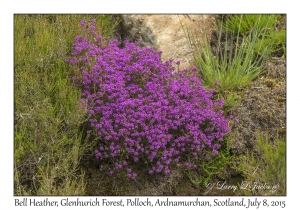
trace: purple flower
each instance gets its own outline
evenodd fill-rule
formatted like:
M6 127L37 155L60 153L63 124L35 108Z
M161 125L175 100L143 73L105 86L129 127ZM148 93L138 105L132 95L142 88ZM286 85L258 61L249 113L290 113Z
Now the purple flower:
M223 115L222 109L224 101L213 101L213 91L205 89L202 85L202 79L197 77L196 68L179 70L180 61L175 62L171 59L162 62L161 52L149 47L142 48L139 44L126 41L122 43L117 40L107 40L96 33L96 19L91 21L81 20L83 35L75 37L71 55L66 60L70 67L68 75L75 85L82 90L82 104L90 116L89 126L90 131L94 131L99 141L99 151L95 152L95 157L100 160L105 157L110 168L124 170L124 166L130 167L131 164L139 164L143 167L156 166L149 171L149 174L163 172L167 174L171 173L167 166L180 166L184 164L192 169L196 159L201 157L200 152L205 154L217 155L220 148L219 142L223 141L223 137L229 135L228 119ZM127 172L132 178L131 168L127 168ZM186 157L191 157L188 163ZM216 86L220 85L216 80ZM109 168L108 173L112 172Z
M213 156L218 155L219 152L218 151L214 149L212 152L212 155L215 155Z
M166 164L169 165L171 163L171 159L167 159L169 160L166 160Z
M86 27L86 20L80 20L81 25L82 27Z
M164 173L166 174L170 174L170 170L167 168L165 168Z

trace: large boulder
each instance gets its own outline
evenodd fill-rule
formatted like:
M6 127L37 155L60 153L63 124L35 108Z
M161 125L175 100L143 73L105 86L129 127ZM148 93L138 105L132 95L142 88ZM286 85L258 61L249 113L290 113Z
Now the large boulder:
M122 19L122 38L132 41L139 41L143 47L144 46L153 47L154 49L163 51L162 58L164 60L172 58L176 61L181 61L180 69L194 67L192 48L190 46L189 41L182 27L182 24L192 30L197 30L197 37L204 37L205 32L210 38L210 33L215 27L215 19L213 15L121 15Z

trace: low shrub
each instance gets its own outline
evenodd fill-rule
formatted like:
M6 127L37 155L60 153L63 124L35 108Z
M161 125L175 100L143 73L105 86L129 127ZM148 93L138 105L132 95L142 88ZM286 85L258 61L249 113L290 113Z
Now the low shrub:
M256 147L256 152L249 152L245 155L239 157L240 161L240 165L236 168L244 175L245 179L244 183L249 183L253 184L251 188L245 188L242 193L245 195L258 195L269 196L271 195L282 196L286 195L286 137L280 138L278 137L272 142L269 141L268 133L264 135L258 131L257 136L258 139ZM264 185L263 189L255 186L260 186Z
M113 34L113 28L117 23L112 15L62 15L14 14L14 21L14 137L14 196L58 196L84 195L86 191L86 177L84 171L80 170L82 158L90 146L83 133L82 123L86 121L88 113L78 102L81 96L81 91L70 87L66 73L69 65L65 61L67 55L80 28L78 23L80 19L91 16L98 20L97 27L105 39Z
M95 157L102 162L99 170L104 170L111 175L120 169L124 170L129 178L136 179L137 173L132 170L131 165L138 163L147 168L149 174L158 173L170 174L171 165L196 169L195 159L207 159L218 154L224 136L229 134L230 128L222 110L224 104L222 100L216 101L212 100L213 91L205 89L202 85L202 80L196 76L196 68L176 72L176 67L180 62L175 63L172 59L162 62L161 57L161 51L156 51L151 48L140 48L138 43L131 43L127 41L121 43L116 40L105 42L95 31L95 19L88 23L84 19L81 23L84 29L83 34L75 39L71 56L66 60L70 65L70 78L75 82L76 86L82 88L82 99L89 111L90 117L89 121L91 128L99 141L99 146L95 151Z

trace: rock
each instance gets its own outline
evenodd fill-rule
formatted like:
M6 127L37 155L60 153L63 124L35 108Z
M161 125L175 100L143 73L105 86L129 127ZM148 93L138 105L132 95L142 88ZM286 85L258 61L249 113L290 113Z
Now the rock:
M163 51L162 59L165 60L172 58L176 61L181 61L180 68L181 69L194 67L193 54L192 49L189 43L189 41L182 27L182 24L188 27L189 29L197 31L197 37L204 37L204 33L208 33L209 37L211 32L215 27L215 20L213 15L121 15L122 21L122 27L123 39L127 39L131 41L139 41L142 46L153 47L154 49Z

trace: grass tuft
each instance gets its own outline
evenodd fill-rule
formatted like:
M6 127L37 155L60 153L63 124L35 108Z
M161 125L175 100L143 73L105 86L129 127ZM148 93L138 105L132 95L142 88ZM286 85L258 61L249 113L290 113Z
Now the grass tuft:
M269 15L247 14L242 15L232 15L228 17L226 21L222 21L225 29L234 33L248 34L252 31L254 26L256 26L258 31L266 30L262 37L259 37L257 46L255 48L255 53L262 55L264 49L268 46L270 46L269 56L276 53L282 53L282 57L286 57L286 30L284 24L280 24L284 26L279 26L280 21L284 23L284 15L280 15L276 14Z
M219 31L212 34L215 39L215 43L210 43L211 40L208 34L206 34L204 43L200 41L199 37L197 37L197 32L184 28L184 30L194 51L194 60L200 76L203 80L204 85L208 88L213 88L217 81L218 85L217 90L222 92L227 91L233 91L246 86L261 74L263 70L265 61L270 50L269 47L263 48L258 42L264 38L258 39L267 32L258 27L260 19L257 19L256 25L253 25L252 29L248 34L242 36L241 29L241 21L238 25L239 29L236 35L226 29L223 25L220 25ZM255 53L256 48L257 48L263 52L259 55Z

